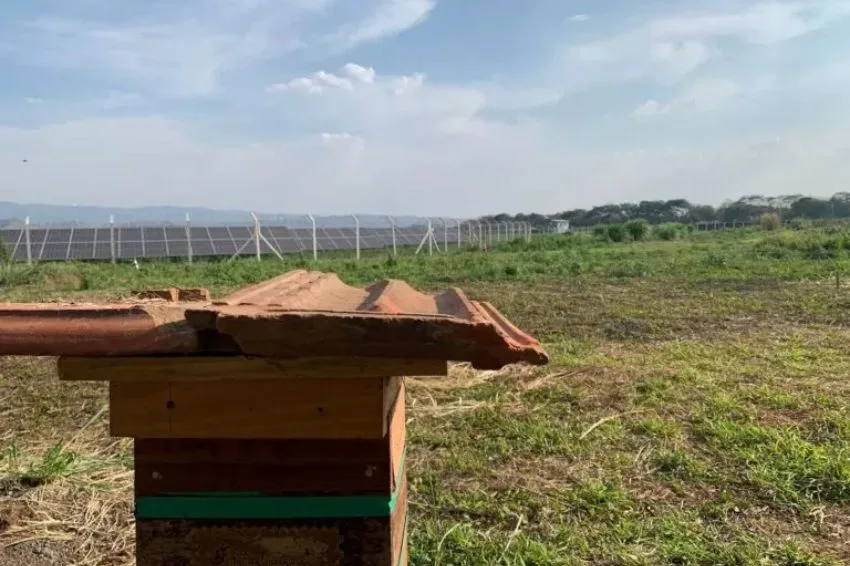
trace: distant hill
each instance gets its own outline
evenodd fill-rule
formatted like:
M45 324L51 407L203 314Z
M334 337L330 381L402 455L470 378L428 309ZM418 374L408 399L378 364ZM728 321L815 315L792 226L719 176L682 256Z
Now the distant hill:
M14 228L22 226L25 218L29 216L33 226L69 227L74 226L96 226L108 224L110 215L114 215L116 225L160 225L165 224L184 225L187 213L193 225L251 224L250 212L242 210L219 210L201 207L155 206L151 207L125 208L93 206L76 206L37 204L24 204L0 201L0 227ZM264 224L282 223L289 226L309 226L309 221L305 215L283 214L257 214ZM351 227L354 223L351 216L315 216L318 227ZM357 215L362 227L385 227L389 225L384 215ZM398 226L421 224L422 218L405 216L393 218Z

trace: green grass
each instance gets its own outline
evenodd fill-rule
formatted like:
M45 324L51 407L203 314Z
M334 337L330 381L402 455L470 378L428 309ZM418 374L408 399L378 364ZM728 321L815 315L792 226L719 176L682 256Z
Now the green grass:
M444 255L390 259L384 253L368 252L360 262L333 256L314 263L297 257L286 260L144 264L139 272L127 265L65 264L14 267L0 289L4 300L115 298L144 287L208 286L216 295L296 267L337 271L346 282L362 285L384 277L401 278L427 290L458 284L475 298L491 301L519 326L542 340L553 361L549 366L479 373L458 366L446 381L410 381L411 564L456 565L836 565L850 563L850 294L849 238L841 230L768 233L751 230L717 233L679 233L671 240L618 244L598 241L591 235L560 236L506 244L486 252L466 250ZM128 444L110 442L101 412L107 398L101 384L57 383L50 362L11 357L0 361L0 422L0 487L37 511L59 499L70 509L90 509L113 485L112 524L129 511L131 461ZM123 564L131 549L115 543L92 533L87 553L103 557L101 564ZM85 512L69 512L53 531L78 532ZM84 444L77 437L89 425Z

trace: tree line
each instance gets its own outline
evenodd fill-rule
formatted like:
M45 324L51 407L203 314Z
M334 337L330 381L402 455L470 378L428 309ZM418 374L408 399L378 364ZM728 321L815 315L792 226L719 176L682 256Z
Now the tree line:
M587 227L605 224L622 224L635 219L644 219L650 224L714 222L752 222L767 214L778 214L783 220L808 219L850 218L850 192L839 192L826 199L800 195L791 195L772 197L757 195L744 196L734 201L727 201L717 207L692 203L685 199L678 199L602 205L588 209L574 209L547 216L538 213L513 215L500 214L483 217L483 221L525 221L536 227L542 227L551 223L551 219L568 220L573 227Z

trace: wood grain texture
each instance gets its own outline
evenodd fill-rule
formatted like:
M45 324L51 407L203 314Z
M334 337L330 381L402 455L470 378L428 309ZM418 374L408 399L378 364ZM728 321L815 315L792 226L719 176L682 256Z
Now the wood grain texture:
M159 437L168 436L170 432L168 406L170 397L169 386L168 382L150 382L146 383L110 383L109 394L110 435L120 437L132 436L151 437Z
M387 398L398 396L399 380L380 378L329 378L322 380L253 380L247 383L237 381L113 382L110 387L112 435L142 438L337 438L383 438L388 430Z
M170 435L179 438L374 438L383 436L384 417L381 410L385 383L379 378L348 379L330 378L323 380L257 380L247 384L231 381L205 382L171 382L171 395L175 407L171 412Z
M333 495L390 494L403 482L406 433L404 388L402 383L389 415L391 425L387 436L377 439L150 439L135 439L135 491L137 497L163 495L171 493L216 492L243 492L273 495Z
M119 357L91 358L63 357L59 359L59 376L62 381L197 381L232 380L355 378L394 376L447 376L447 365L444 361L384 358L306 358L294 359L254 358L236 356L204 357L187 357Z
M388 410L388 420L390 424L387 438L389 442L389 449L391 465L389 472L392 476L392 488L394 491L404 478L398 475L405 473L405 469L402 465L406 454L406 394L404 381L400 381L398 391L396 395L395 400Z

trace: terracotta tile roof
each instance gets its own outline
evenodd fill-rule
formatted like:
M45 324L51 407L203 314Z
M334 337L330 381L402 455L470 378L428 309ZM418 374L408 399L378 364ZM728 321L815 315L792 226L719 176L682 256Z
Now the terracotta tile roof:
M0 355L126 356L213 353L283 358L332 356L387 357L467 361L482 369L495 369L510 363L544 364L549 360L537 341L514 326L489 303L471 301L457 288L434 294L420 293L402 281L385 280L362 289L345 285L336 275L298 270L243 289L219 301L207 302L203 290L194 290L188 295L175 289L143 294L157 299L105 305L58 304L54 303L0 305ZM179 299L191 295L192 301Z

